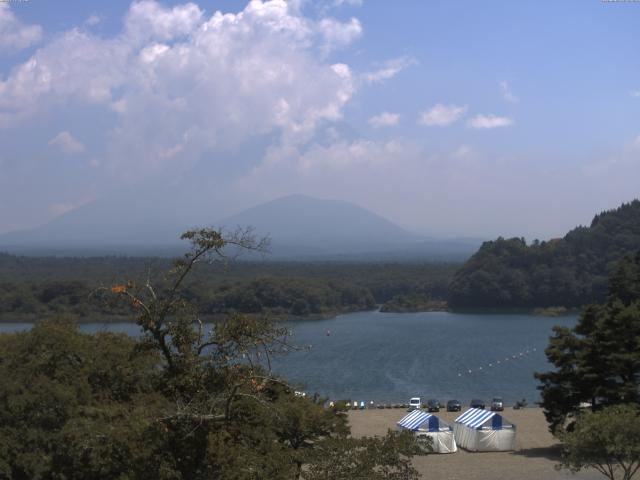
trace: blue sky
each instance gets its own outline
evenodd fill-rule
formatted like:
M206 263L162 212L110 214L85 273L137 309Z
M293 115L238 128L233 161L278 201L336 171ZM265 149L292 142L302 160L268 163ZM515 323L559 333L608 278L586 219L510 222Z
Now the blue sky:
M345 0L272 2L205 1L189 4L182 2L69 1L57 3L35 0L0 4L0 184L0 232L31 227L88 204L136 192L145 197L163 197L167 187L184 193L166 209L169 218L197 203L193 221L208 223L260 202L295 192L354 201L414 231L441 236L519 236L549 238L590 220L593 214L637 197L640 174L640 33L640 4L632 2L568 1L460 1L456 2Z

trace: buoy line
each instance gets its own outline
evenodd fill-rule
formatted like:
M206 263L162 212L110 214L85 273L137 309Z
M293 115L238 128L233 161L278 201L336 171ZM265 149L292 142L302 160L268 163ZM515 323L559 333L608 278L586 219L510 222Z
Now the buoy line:
M464 375L468 375L482 371L502 365L508 362L513 362L513 361L522 359L536 352L537 352L537 348L525 348L525 349L516 353L507 356L503 359L501 358L489 363L477 366L475 369L471 368L465 369L459 372L457 376L461 377Z

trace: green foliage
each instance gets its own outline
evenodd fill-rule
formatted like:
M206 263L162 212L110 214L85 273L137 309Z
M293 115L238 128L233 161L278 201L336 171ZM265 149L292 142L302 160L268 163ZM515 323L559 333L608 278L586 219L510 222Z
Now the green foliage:
M261 244L248 235L225 237L210 229L186 233L193 247L166 276L157 281L119 283L102 291L114 297L120 309L132 311L144 334L139 340L116 334L83 335L68 321L44 321L28 332L0 335L0 478L9 480L68 479L204 480L213 478L227 480L296 479L309 472L324 478L346 478L323 472L334 467L327 457L341 458L342 452L354 453L348 464L369 478L416 478L409 459L418 449L414 437L390 435L383 439L351 440L345 414L342 408L325 409L323 400L298 397L286 383L269 372L270 357L292 348L286 342L287 331L261 319L235 314L217 322L211 330L205 332L199 318L198 305L187 293L186 280L208 256L222 257L230 244L245 249L261 249Z
M606 296L607 277L612 273L618 261L627 254L637 251L640 247L640 200L635 200L616 209L596 215L589 227L578 227L568 233L564 238L544 242L534 241L530 246L521 238L505 239L501 237L494 241L484 243L477 253L457 272L450 286L449 304L455 307L497 307L526 308L559 306L576 307L604 300Z
M618 478L624 480L630 480L636 473L640 467L640 413L637 405L624 405L607 407L595 413L587 412L580 415L576 421L573 430L562 435L563 445L563 451L561 467L569 469L574 472L587 468L595 469L611 480Z
M568 427L579 412L581 403L589 402L594 410L601 406L640 402L640 294L640 252L634 257L628 256L621 261L618 271L612 278L610 292L607 302L600 305L591 305L586 309L577 325L572 329L556 327L546 352L549 361L555 366L556 370L535 375L541 382L543 405L552 432L557 433Z
M123 472L137 472L140 468L138 461L148 459L149 452L133 447L145 438L145 434L153 425L154 417L167 401L156 393L159 377L156 368L158 357L153 351L140 351L132 339L124 335L102 333L92 336L79 334L73 325L60 319L39 323L30 332L0 335L0 478L21 479L51 478L52 471L69 478L87 478L104 479L119 478Z
M449 283L457 266L450 264L400 264L261 262L235 262L228 264L214 261L210 263L203 263L184 280L182 295L197 304L201 315L205 317L220 317L232 312L277 318L315 318L347 312L369 310L396 297L411 298L414 309L429 308L431 302L445 300ZM126 319L129 312L127 305L105 302L95 292L99 287L112 284L122 278L132 279L135 284L145 284L149 276L157 279L158 273L173 268L167 259L158 258L98 257L80 258L22 257L0 254L0 321L32 321L54 314L71 314L84 321L100 322Z
M411 466L411 458L416 455L420 455L424 452L416 441L412 432L397 432L389 431L385 437L381 438L366 437L357 439L353 438L339 439L329 438L320 442L318 447L322 453L313 458L304 472L302 478L306 480L412 480L420 478L419 473Z

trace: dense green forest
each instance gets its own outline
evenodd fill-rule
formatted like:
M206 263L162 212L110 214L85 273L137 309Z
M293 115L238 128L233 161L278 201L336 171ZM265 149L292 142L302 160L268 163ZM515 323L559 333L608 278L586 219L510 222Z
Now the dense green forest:
M589 227L580 226L572 230L563 238L540 242L536 240L529 244L522 238L505 239L501 238L483 244L477 253L473 255L455 275L450 287L448 301L453 308L495 307L524 308L556 306L579 307L590 303L603 301L607 293L607 278L615 270L617 263L624 255L632 253L640 248L640 200L635 200L614 210L604 212L595 216Z
M319 397L298 396L292 386L271 372L269 359L295 348L288 344L286 329L265 320L234 313L219 321L207 331L196 321L201 317L186 288L187 280L201 268L200 259L216 254L226 241L218 232L206 229L190 234L192 250L176 262L166 275L153 275L144 284L128 283L111 286L105 293L139 325L143 333L137 339L114 333L82 334L67 317L54 317L40 322L27 332L0 334L0 478L12 480L55 479L82 480L134 479L139 480L198 480L215 479L253 480L396 479L417 480L418 474L411 464L412 457L430 449L430 443L418 441L411 432L390 432L382 438L351 438L343 401L331 406ZM244 239L245 249L254 248L251 239Z
M414 307L439 301L438 305L444 305L449 282L459 264L415 263L342 263L253 262L237 261L232 263L216 262L201 265L186 282L184 295L197 305L202 316L216 316L232 312L266 315L276 318L312 318L347 312L372 309L378 304L386 304L385 309L396 311L406 309L406 305L398 305L398 298L410 298ZM121 257L25 257L0 254L0 320L35 320L47 315L69 313L85 321L104 321L110 319L121 319L127 312L121 306L104 301L103 288L119 283L130 282L143 285L147 279L169 269L172 262L163 258Z

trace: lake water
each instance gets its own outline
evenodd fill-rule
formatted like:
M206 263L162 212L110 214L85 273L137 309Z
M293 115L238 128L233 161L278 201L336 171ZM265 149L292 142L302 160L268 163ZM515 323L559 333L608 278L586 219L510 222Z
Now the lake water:
M323 320L286 322L295 334L290 341L299 346L309 346L308 350L293 353L275 360L274 369L289 380L300 384L302 389L335 399L349 398L366 401L404 403L412 396L445 400L455 398L466 404L472 397L489 401L495 396L502 396L508 404L525 397L530 403L540 400L533 373L549 369L544 352L554 325L573 326L577 320L576 316L555 318L525 315L461 314L438 312L407 314L372 312L360 312ZM101 330L111 330L137 335L139 331L137 325L119 323L115 324L85 324L80 327L83 331L91 333ZM28 329L30 324L0 324L0 332Z

